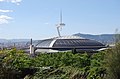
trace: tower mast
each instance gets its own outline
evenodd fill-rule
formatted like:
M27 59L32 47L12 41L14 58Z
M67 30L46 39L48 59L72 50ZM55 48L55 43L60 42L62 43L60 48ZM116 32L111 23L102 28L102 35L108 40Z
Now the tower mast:
M57 27L58 36L61 37L60 28L61 28L66 25L63 23L62 22L62 10L60 13L60 23L59 23L56 25Z

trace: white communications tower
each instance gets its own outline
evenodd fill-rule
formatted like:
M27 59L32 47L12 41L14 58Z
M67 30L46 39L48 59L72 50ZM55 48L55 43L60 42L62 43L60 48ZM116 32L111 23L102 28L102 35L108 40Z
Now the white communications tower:
M60 13L60 23L59 23L56 25L57 27L58 36L61 37L60 30L61 30L64 25L65 27L65 25L62 21L62 10Z

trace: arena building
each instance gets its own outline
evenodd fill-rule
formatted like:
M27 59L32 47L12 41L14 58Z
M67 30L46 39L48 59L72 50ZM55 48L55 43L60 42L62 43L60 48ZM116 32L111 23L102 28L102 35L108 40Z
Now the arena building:
M48 52L46 53L50 52L48 53L53 52L63 52L70 51L74 49L78 52L96 52L104 48L106 48L106 46L99 42L94 40L86 39L81 37L75 36L60 36L62 37L57 37L49 39L45 39L41 41L37 44L36 48L39 48L35 50L37 51L35 52Z

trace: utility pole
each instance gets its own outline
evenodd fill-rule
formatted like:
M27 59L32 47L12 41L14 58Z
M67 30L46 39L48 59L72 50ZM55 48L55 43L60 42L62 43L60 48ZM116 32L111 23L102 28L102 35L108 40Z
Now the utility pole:
M32 45L32 39L31 37L30 46L30 54L33 55L34 55L35 51L34 53L34 45Z

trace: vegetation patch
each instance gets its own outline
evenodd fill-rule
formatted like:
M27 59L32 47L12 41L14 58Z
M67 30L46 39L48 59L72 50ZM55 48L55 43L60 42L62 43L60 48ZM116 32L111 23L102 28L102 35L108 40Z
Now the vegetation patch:
M119 43L117 46L113 48L105 51L92 54L93 55L86 53L81 54L81 53L74 54L71 52L61 52L49 54L40 54L35 57L31 57L27 54L24 51L15 49L9 50L4 50L0 51L0 78L3 79L42 79L111 79L119 79L120 67L120 45Z

